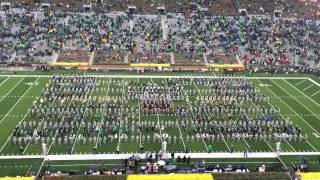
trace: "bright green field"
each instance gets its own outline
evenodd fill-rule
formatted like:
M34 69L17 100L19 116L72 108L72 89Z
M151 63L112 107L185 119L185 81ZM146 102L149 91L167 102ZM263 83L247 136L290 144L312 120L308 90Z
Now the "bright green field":
M250 80L262 93L270 98L270 103L266 104L261 104L258 106L267 107L273 106L279 108L282 118L287 118L300 128L303 135L308 134L308 141L300 142L282 142L282 151L287 152L319 152L320 148L320 87L307 79L271 79L267 78L253 79ZM28 110L36 99L41 95L41 90L49 81L50 77L24 77L2 76L0 78L0 154L5 155L12 155L21 154L19 146L14 144L8 139L11 135L15 126L21 121L34 121L34 119L28 115ZM232 144L235 151L241 152L248 148L254 152L272 152L276 147L274 141L235 141L227 140L218 142L202 141L187 142L186 137L190 129L182 129L182 123L177 127L172 127L167 128L161 132L178 138L177 142L168 145L168 151L184 152L186 149L190 152L206 152L208 144L211 144L214 152L228 152ZM126 93L127 86L127 81L152 82L160 83L163 79L140 78L137 76L136 78L124 79L120 77L115 79L116 83L103 78L99 78L91 95L97 97L116 96L120 96ZM0 160L0 176L9 175L26 175L31 171L36 172L41 167L43 159L31 159L22 161L6 160ZM111 153L116 151L118 145L121 153L126 153L139 152L140 142L131 141L130 136L127 142L120 138L109 141L104 145L98 143L96 153ZM137 120L142 121L153 121L157 123L170 120L175 120L176 116L158 114L146 115L140 114ZM93 153L93 144L77 142L72 145L72 153ZM40 144L30 144L24 148L23 154L41 154L42 149ZM65 154L70 147L64 144L59 145L57 144L50 147L49 154ZM146 151L158 152L161 146L160 142L151 142L142 144ZM86 165L78 165L85 168L91 164L119 164L119 162L107 161L109 162L83 162L75 164L88 164ZM300 161L299 157L281 157L287 166L294 162ZM197 90L201 96L200 90L208 87L197 87L194 82L188 85L184 85L185 89ZM68 163L59 161L52 163L51 168L57 169ZM129 107L138 107L138 101L129 100L125 105ZM188 106L185 101L177 100L173 100L173 106L184 104ZM111 87L118 88L123 88L123 91L117 92L111 92ZM220 163L227 160L214 159L212 163ZM312 161L317 162L317 156L309 156ZM279 164L279 161L273 159L271 164ZM253 107L257 105L252 103L243 105ZM318 170L320 169L313 165L312 170ZM149 132L142 131L141 134L147 135ZM265 161L259 158L256 162ZM107 87L105 91L100 89ZM219 74L208 74L214 76ZM265 74L259 74L260 77ZM92 136L98 136L96 133ZM181 135L182 139L178 140ZM81 129L77 133L81 133ZM301 76L301 74L295 76Z

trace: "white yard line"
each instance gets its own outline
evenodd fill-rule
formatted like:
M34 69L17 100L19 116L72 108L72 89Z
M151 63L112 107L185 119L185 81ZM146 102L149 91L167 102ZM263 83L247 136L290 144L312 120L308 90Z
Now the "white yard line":
M107 89L106 96L108 96L109 88L111 80L111 78L109 78ZM97 139L95 147L97 147L100 135L100 133L98 133ZM104 116L105 113L107 108L105 107L104 108L104 110L102 114ZM107 97L106 100L104 102L104 106L106 105L107 101ZM100 130L101 128L101 122L100 124Z
M125 79L123 78L122 77L123 82L122 93L122 98L121 103L122 101L121 106L120 118L119 127L120 130L121 126L121 122L123 115L123 108L124 110L123 106L124 98L124 94L125 90L124 92ZM118 147L120 149L121 138L120 131L119 129L119 137L117 149Z
M251 149L251 147L248 143L244 137L244 140L248 148ZM235 101L237 106L241 109L239 110L242 111L242 109L240 105L239 105L237 101ZM243 111L244 115L249 119L250 119L248 115ZM256 106L253 102L252 104L254 104ZM251 102L251 101L250 100L250 102Z
M306 97L319 107L320 107L320 104L319 104L311 98L306 94L304 93L300 90L294 86L286 80L284 80L284 81L295 89L301 93L299 94L301 94L305 97ZM312 85L314 85L313 83Z
M2 97L0 100L0 102L5 98L9 95L7 94L9 94L21 83L24 78L21 78L8 92L3 96Z
M158 112L157 113L157 120L159 121L157 121L159 128L160 138L162 144L163 141L162 137L161 126ZM153 83L153 82L152 78L150 78L152 83Z
M1 153L8 143L13 135L13 131L9 137L8 137L6 141L3 145L0 150L0 154ZM22 122L23 122L29 113L28 114L28 110L25 115L23 117L21 121ZM21 97L23 97L22 95Z
M138 113L139 119L139 126L141 123L141 112L140 101L140 97L138 94L138 101L137 99L138 103L138 108L139 108L138 110L139 112L138 111L139 115ZM140 140L139 144L140 148L142 146L141 141L141 131L140 129L139 136L139 142ZM137 78L137 81L139 81L139 78ZM132 125L133 127L133 124Z
M31 140L30 140L24 150L22 154L24 154L27 150L27 149L29 146L31 142L33 140ZM56 98L50 105L49 109L51 109L51 108L56 100ZM37 126L36 130L38 133L38 129L42 127L38 126ZM42 122L44 121L44 118L43 118L40 123L42 126ZM33 136L32 136L32 139L35 137Z
M312 127L308 122L303 119L305 118L303 118L294 110L284 101L271 90L268 88L267 88L269 91L270 92L276 97L285 105L293 112L301 119L315 132L318 134L320 134L317 130Z
M268 142L267 140L266 142L269 147L273 152L276 156L276 157L287 170L287 167L283 161L281 159L276 153L276 152L271 146ZM284 153L280 152L280 155Z
M307 143L312 147L315 152L319 151L307 140Z
M162 136L161 127L159 116L158 111L157 113L157 117L158 121L157 122L159 126L159 130L161 142L163 142Z
M285 142L289 145L292 150L294 150L294 152L297 152L293 146L285 139Z
M192 79L193 82L192 82L197 91L199 96L201 96L200 92L197 86L194 81L196 79ZM202 137L202 139L207 151L209 151L209 150L206 143L204 139ZM187 96L187 94L184 89L185 96ZM188 103L189 108L190 106L189 101Z
M79 160L110 160L123 159L127 158L132 157L133 153L123 154L119 154L115 155L115 154L110 153L108 154L74 154L68 155L70 154L58 155L48 155L45 160L49 159L50 161ZM226 159L239 158L244 159L243 152L237 152L233 153L225 152L215 152L211 153L174 153L178 156L183 157L184 155L189 156L193 159L197 158L206 159ZM248 158L277 158L277 154L273 152L248 152ZM8 155L10 156L0 156L0 160L8 159L6 160L15 159L36 159L45 158L43 155L18 155L14 156ZM320 152L281 152L281 156L319 156ZM145 159L146 155L145 153L135 153L133 154L140 157L140 159ZM170 158L170 155L168 154L167 158ZM166 156L163 157L166 159Z
M6 77L5 80L0 83L0 87L1 86L11 77Z
M319 93L320 91L320 90L311 95L311 97L312 97Z
M316 151L317 151L315 147L314 149L314 145L313 147L309 141L308 142L308 143L311 147L313 149ZM271 107L275 109L275 108L268 100L268 103ZM291 145L288 141L286 141L293 150L296 151ZM281 118L285 120L286 118L281 115L283 114L280 113L278 114L282 117ZM271 91L273 90L267 89L274 94L275 96L276 94ZM276 98L283 100L282 99L278 97L277 97ZM291 107L290 109L294 111ZM285 101L281 101L283 102Z
M139 126L141 122L141 114L140 110L141 112L140 107L140 101L138 97L138 105L139 111L138 109L139 113L138 115L139 117ZM139 136L139 142L140 140L139 144L140 148L142 146L141 141L141 131L140 129Z
M39 176L39 174L42 168L44 163L46 160L46 159L49 155L44 155L42 156L44 159L37 173L37 176ZM53 144L53 143L52 141L47 151L48 153L49 154L50 152L50 150ZM72 95L70 101L70 102L67 109L69 109L69 108L71 105L73 101ZM58 134L57 132L54 136L54 138L56 138ZM93 90L94 86L93 84L93 86L93 87L90 93L90 96ZM59 125L58 130L60 130L61 126L62 125ZM80 125L82 124L80 123L79 127L81 127ZM74 77L73 75L72 77ZM85 72L84 73L85 75ZM89 102L89 99L88 100ZM85 110L86 112L86 109ZM84 119L84 116L83 117ZM76 137L77 139L77 136ZM72 149L73 151L73 148Z
M288 168L285 164L280 157L277 157L278 159L287 170Z
M239 162L235 161L211 161L207 162L207 161L204 163L209 164L219 164L223 163L223 164L227 163L236 164L261 164L262 162L262 161L243 161ZM50 164L50 166L55 167L68 167L87 166L94 166L103 164L101 163L86 163L88 164ZM282 162L267 161L263 161L264 162L262 163L271 164L278 164ZM102 165L113 166L118 166L122 164L108 163L103 163L104 164ZM141 165L145 165L147 163L138 163ZM190 162L190 164L195 164L194 162ZM178 164L185 164L183 163L175 163Z
M201 137L202 140L204 144L207 151L208 153L209 150L205 141L203 137ZM194 79L191 80L194 82L192 82L196 89L199 95L201 95L199 90L197 86L195 85L194 80ZM189 101L187 103L190 111L191 113L192 112L192 115L194 115L193 112L191 110L191 107ZM187 98L188 95L184 89L183 87L183 89L184 93ZM191 122L190 123L191 125Z
M32 87L34 86L29 86L29 87L24 93L16 102L6 114L0 121L0 125L6 117L7 115L8 117L8 115L15 107L25 95L26 93L27 95L27 93L31 88ZM40 78L37 78L34 82L38 80Z
M182 134L181 129L179 124L180 124L178 120L178 128L180 133L180 137L179 137L182 141L184 148L185 152L186 150L186 148L184 140ZM174 110L174 105L172 99L171 100L171 105Z
M254 77L236 76L232 77L230 76L222 77L224 76L219 77L217 76L215 77L208 75L204 76L202 76L200 77L207 78L216 78L235 79L270 79L268 80L275 79L298 79L303 80L307 79L313 82L315 82L316 85L320 86L320 84L311 79L307 77ZM182 78L187 76L185 75L171 75L173 76L167 75L121 75L121 77L126 78L152 78L156 79L171 78ZM5 75L1 74L0 77L38 77L42 78L49 77L49 78L54 76L52 75ZM89 75L98 78L103 78L110 77L119 78L119 75ZM71 75L65 75L65 77L74 77ZM194 74L193 76L192 74L190 78L195 78ZM78 75L78 77L81 77L86 75Z
M47 158L48 156L49 155L45 156L47 155L42 155L42 158L44 158L40 167L37 173L37 176L39 176L39 174L43 166L45 161L47 161L45 160L49 158ZM52 141L47 151L49 153L53 143ZM73 98L72 100L71 98L68 108L69 108L72 103ZM55 133L54 138L56 138L57 134L56 135ZM61 128L60 124L59 126L59 130Z
M302 122L305 122L312 130L318 134L320 134L316 129L315 129L306 121L295 111L284 101L271 90L269 88L265 88L275 96L273 97L277 97L277 99L279 99L282 103L283 104L285 105L293 112L302 120L304 121ZM261 82L260 80L257 81ZM281 113L280 114L282 117Z
M304 91L308 89L314 85L312 84L307 87L302 90ZM289 82L289 84L290 84L290 83Z
M36 176L38 177L44 164L46 160L46 158L44 158L43 162L41 163L43 164L41 164Z
M185 152L186 150L186 148L184 140L182 134L181 129L179 124L180 124L178 120L178 128L180 133L180 137L179 137L182 141L184 148ZM171 101L172 107L174 107L172 102Z
M291 148L293 150L296 152L295 148L286 140L284 141L287 142L287 143ZM275 109L273 105L268 101L268 104L274 109ZM252 104L256 107L257 107L257 105L251 101ZM286 120L285 119L279 112L279 114L282 118L282 119ZM266 141L268 145L271 149L272 150L273 150L267 141ZM262 114L263 116L267 116L263 113Z
M0 152L1 154L2 151L10 140L11 140L12 135L13 137L13 131L11 134L7 139L4 145L1 147ZM28 111L24 116L21 122L23 122L27 116L28 115Z
M85 166L95 166L103 164L101 163L98 163L94 164L53 164L55 165L50 164L51 167L70 167ZM113 163L109 164L103 163L104 166L108 165L109 166L119 166L122 164L115 164Z
M299 82L295 84L295 86L299 85L306 81L306 79L304 80Z
M92 96L91 96L95 88L95 84L97 81L97 80L96 78L93 84L93 86L90 93L89 94L88 98L87 99L87 103L85 109L83 113L83 117L80 122L78 130L76 134L76 136L73 143L71 151L70 155L71 154L72 154L76 143L77 141L79 132L81 128L81 126L83 122L86 117L85 117L88 107L89 101L93 100L92 99ZM69 107L70 107L72 100L70 100L70 102ZM52 144L53 143L51 143L50 148ZM48 151L49 153L49 149L50 149L49 147Z
M320 120L320 117L316 114L303 104L302 105L301 101L297 100L294 96L291 96L294 100L295 100L301 105L314 115L316 117ZM271 80L275 85L279 87L279 88L290 96L290 95L290 93L286 90L280 86L275 82L272 80ZM320 106L317 102L316 104L320 107ZM307 97L309 96L305 95L303 96L307 96Z
M307 79L310 81L319 87L320 87L320 84L312 79L310 78Z
M224 137L222 134L221 132L220 134L221 138L223 136L223 138L222 138L230 153L231 151L231 150Z
M275 151L269 143L267 140L266 143L272 151L272 152L276 152Z
M226 146L229 151L230 153L231 151L231 150L224 137L223 135L223 140ZM201 96L200 92L198 88L194 82L193 84L195 87L199 95L200 96ZM207 151L208 149L206 144L204 141ZM222 134L220 133L221 138L222 136ZM188 95L186 93L185 91L185 95Z

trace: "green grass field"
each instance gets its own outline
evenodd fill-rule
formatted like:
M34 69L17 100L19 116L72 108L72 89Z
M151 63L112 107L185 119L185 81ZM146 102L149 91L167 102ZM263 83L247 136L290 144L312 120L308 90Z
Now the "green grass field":
M294 141L289 142L287 141L282 142L282 152L319 152L320 148L320 87L307 78L303 79L271 79L266 77L257 79L250 79L251 83L264 95L270 98L269 103L263 103L257 104L251 101L242 104L240 108L261 106L262 108L277 107L281 110L279 115L283 119L287 119L300 128L303 135L308 134L308 140L300 142ZM132 134L140 140L132 140L130 135L127 140L120 138L108 138L106 143L98 142L94 143L84 143L80 140L76 139L71 145L62 143L49 144L49 154L66 154L69 150L73 154L78 154L93 153L93 147L97 146L95 153L114 153L119 146L120 153L131 153L138 152L141 144L146 151L157 152L161 149L161 142L157 141L141 142L141 135L149 135L152 137L154 133L163 134L165 133L172 137L177 136L177 142L168 144L168 151L183 152L187 149L190 152L207 152L208 145L212 145L214 152L229 152L232 145L235 152L243 152L246 148L253 152L271 152L276 150L275 140L266 141L240 140L242 141L226 139L219 141L200 140L188 141L186 136L190 134L191 127L182 128L182 124L179 120L177 126L169 126L158 132L152 132L143 130L139 133ZM5 155L14 155L21 154L25 155L38 154L42 154L41 144L30 143L24 144L22 153L20 150L20 145L13 143L11 139L14 127L20 122L40 121L29 114L28 110L34 102L39 100L43 88L50 83L50 77L35 76L15 77L9 75L0 77L0 154ZM143 78L135 77L125 78L121 77L109 79L105 78L97 78L92 91L88 94L92 103L101 99L125 96L129 85L129 81L141 84L151 83L160 84L165 80L161 78L148 78L146 73ZM42 159L27 159L22 161L10 160L0 160L0 176L26 175L31 172L37 172L39 168L46 164ZM129 109L135 117L133 119L140 122L149 121L159 124L168 121L175 121L177 117L172 114L166 114L156 113L149 115L141 113L138 100L128 100L124 102L121 102L121 106ZM110 161L66 162L59 161L51 163L50 169L55 170L67 168L68 163L73 164L75 168L82 169L94 164L117 165L121 163L118 161ZM208 86L199 86L193 81L182 85L186 94L192 102L199 96L205 95ZM209 159L208 162L216 163L231 162L255 162L258 164L261 162L269 162L269 164L282 164L276 159L253 159L249 160L237 159L232 159L228 160L222 159ZM173 107L183 105L190 110L190 103L184 99L176 100L171 101ZM299 157L289 157L280 157L287 166L295 162L300 161ZM78 104L85 107L88 103L72 99L64 104L66 106L73 104ZM47 106L61 106L60 102L49 102ZM318 160L317 156L306 157L317 164ZM91 115L87 112L83 121L89 121ZM246 114L249 118L254 118L260 115L259 114ZM92 132L89 136L99 138L99 133ZM83 134L82 128L75 131L77 135ZM121 112L121 117L130 119L127 114ZM312 170L319 170L319 166L313 165ZM131 120L128 123L130 130L132 125ZM209 74L214 77L218 74ZM240 104L234 104L236 108ZM120 92L115 90L120 88ZM15 170L10 169L15 166Z

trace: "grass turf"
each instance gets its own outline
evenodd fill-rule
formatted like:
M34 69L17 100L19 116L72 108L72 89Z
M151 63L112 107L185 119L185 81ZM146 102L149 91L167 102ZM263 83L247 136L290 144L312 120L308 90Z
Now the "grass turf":
M320 121L319 108L320 97L319 88L320 87L308 80L271 80L266 78L259 80L252 80L253 84L264 94L270 98L270 104L264 106L276 106L280 108L282 116L289 119L302 130L302 134L308 134L308 142L287 142L282 144L283 151L319 151L320 147L319 138L315 135L319 135L320 130L319 119ZM10 141L7 143L7 139L11 134L13 129L19 121L31 121L33 119L27 115L27 111L35 99L40 96L41 90L49 80L49 78L37 77L27 77L23 78L17 77L0 77L0 121L1 127L0 136L1 154L15 154L20 153L17 145L13 145ZM249 146L252 151L270 151L275 148L274 142L256 142L252 141L242 142L233 142L229 141L223 142L186 142L185 136L188 132L177 128L167 128L163 133L167 133L178 137L182 135L182 140L175 144L167 146L170 151L184 151L186 146L190 151L197 152L201 152L206 151L206 146L211 143L215 152L228 151L228 145L233 144L235 151L242 151ZM111 142L106 146L99 146L96 152L114 152L119 143L121 152L134 152L139 151L139 143L131 142L127 142L115 140L112 144ZM141 115L140 120L160 121L175 120L175 116L161 115L157 115L147 116ZM76 143L73 153L88 153L92 152L92 145L84 145L80 143ZM121 96L122 92L115 93L99 91L103 84L98 84L92 96ZM52 147L49 153L54 154L59 153L66 153L68 148L67 145L57 145ZM32 144L26 150L25 154L41 154L41 146ZM160 143L145 143L145 149L149 151L156 152L160 150ZM123 85L125 90L127 86L119 77L120 84L112 84L113 87ZM9 172L2 170L0 174L9 175L13 175L15 171ZM37 81L39 85L30 85L27 83ZM129 105L134 106L139 103L133 100ZM173 104L178 105L185 102L174 101ZM186 87L192 89L198 88L194 85ZM139 79L139 81L149 81L152 79ZM24 172L28 168L26 164L24 169L19 172ZM292 159L287 160L284 158L284 162L292 162ZM259 86L259 84L269 84L269 86ZM151 81L161 81L161 79L154 79ZM37 162L42 161L38 159L33 161ZM133 77L132 80L138 80Z

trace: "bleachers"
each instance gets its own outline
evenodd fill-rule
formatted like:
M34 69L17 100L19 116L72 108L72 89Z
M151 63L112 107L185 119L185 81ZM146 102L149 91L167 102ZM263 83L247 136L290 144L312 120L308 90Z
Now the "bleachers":
M89 51L83 50L68 50L61 52L59 55L57 62L88 62L90 57L90 55Z
M98 11L125 11L131 5L136 5L138 13L145 14L156 13L156 7L161 6L165 6L167 12L176 12L189 13L193 11L197 11L197 6L208 8L209 13L212 15L219 15L223 14L234 15L238 13L238 8L243 8L247 9L248 13L254 14L258 14L262 13L267 14L272 14L275 9L283 9L283 16L288 17L312 17L316 15L319 17L320 11L316 1L292 0L285 0L281 1L273 0L261 0L257 1L247 0L221 0L207 1L171 0L162 0L144 1L128 0L124 1L118 0L104 0L103 3L93 3L97 1L92 1L92 9ZM87 4L89 1L81 0L74 1L72 0L47 0L43 1L37 0L6 0L13 4L12 7L21 7L30 8L39 7L39 3L51 3L52 5L51 10L67 11L80 11L83 4ZM69 8L66 7L68 3Z
M192 54L190 53L177 53L173 54L175 55L175 65L204 65L205 62L204 61L203 54L201 53Z
M125 59L126 53L122 52L109 51L97 50L99 51L95 51L94 56L93 64L96 65L104 65L113 64L111 65L120 64L126 64L125 61Z
M135 54L130 54L128 59L130 63L137 63L158 64L171 64L170 55L162 53L137 53Z

